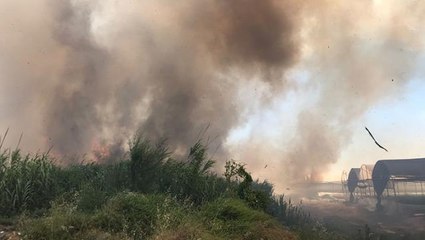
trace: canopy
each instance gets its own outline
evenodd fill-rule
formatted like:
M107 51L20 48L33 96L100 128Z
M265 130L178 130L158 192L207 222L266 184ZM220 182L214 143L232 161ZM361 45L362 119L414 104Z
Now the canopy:
M379 160L373 169L372 176L375 191L379 197L381 196L386 186L389 179L401 181L420 181L425 180L425 158L417 158L415 159L405 159L383 160Z
M360 168L352 168L349 173L347 181L347 184L349 192L353 193L355 190L360 179Z

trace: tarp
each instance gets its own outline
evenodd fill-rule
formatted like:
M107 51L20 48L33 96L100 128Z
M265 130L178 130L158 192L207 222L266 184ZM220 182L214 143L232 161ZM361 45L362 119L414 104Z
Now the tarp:
M363 164L360 169L360 180L372 180L372 173L374 166L374 165L367 164Z
M355 190L360 179L360 168L352 168L349 173L347 181L347 186L350 193L353 193Z
M373 169L372 176L375 191L379 197L386 187L387 184L390 179L396 180L411 181L419 181L425 180L425 158L417 158L415 159L404 159L382 160L378 161Z

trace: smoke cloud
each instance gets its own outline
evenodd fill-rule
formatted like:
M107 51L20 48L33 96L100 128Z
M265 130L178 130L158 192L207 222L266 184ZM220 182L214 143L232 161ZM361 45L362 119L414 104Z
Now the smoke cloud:
M306 68L311 70L311 84L315 84L318 91L318 101L309 109L304 110L298 115L297 133L293 140L292 145L284 156L284 161L292 170L288 175L293 179L297 179L297 175L308 176L315 180L320 180L331 163L336 163L343 149L350 144L352 133L351 125L357 120L368 110L377 103L391 97L402 95L405 84L411 79L416 62L424 45L418 41L418 32L422 21L419 13L411 9L423 9L425 5L416 2L402 3L395 1L386 2L372 1L360 1L355 3L345 4L340 3L316 5L308 10L308 18L304 21L308 29L303 40L306 47Z
M342 3L332 1L216 0L199 1L191 0L179 1L159 0L133 1L43 0L36 3L1 2L0 76L2 103L0 128L24 132L23 146L29 149L45 149L52 145L55 152L61 156L90 153L94 149L96 157L104 151L100 146L109 145L116 155L136 129L149 138L167 137L172 149L178 154L184 154L188 147L196 141L205 128L220 161L237 156L227 142L232 130L246 123L248 116L258 109L267 109L277 97L291 93L301 95L314 92L314 98L309 106L299 110L293 136L289 142L268 151L261 136L251 136L241 144L240 160L249 163L253 172L264 172L274 180L299 181L307 176L318 180L328 166L337 161L341 152L350 142L352 134L349 126L376 103L401 91L409 79L415 66L415 60L423 49L421 10L425 5L414 1L408 3L369 1ZM246 101L237 94L248 86L259 86L262 90ZM289 75L294 68L309 72L307 80L303 82ZM279 164L265 169L263 159L274 158ZM283 142L283 133L272 141ZM313 96L309 95L302 96L307 99Z

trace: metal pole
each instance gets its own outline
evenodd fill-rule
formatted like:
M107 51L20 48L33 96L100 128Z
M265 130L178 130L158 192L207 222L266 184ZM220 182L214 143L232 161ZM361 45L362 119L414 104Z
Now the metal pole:
M417 189L417 182L414 182L415 190L415 196L419 195Z
M407 189L406 191L407 186L407 182L404 182L403 186L404 184L404 192L406 196L407 194Z
M394 198L396 199L397 195L396 194L396 188L395 183L396 182L392 181L394 194Z

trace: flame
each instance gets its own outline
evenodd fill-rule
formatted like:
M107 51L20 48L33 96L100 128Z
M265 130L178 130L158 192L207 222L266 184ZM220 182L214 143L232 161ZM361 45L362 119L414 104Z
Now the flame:
M98 162L102 162L106 159L110 158L111 154L110 150L111 146L111 144L109 144L103 141L93 140L92 144L91 145L91 155L93 156L89 157L94 160L92 161Z

